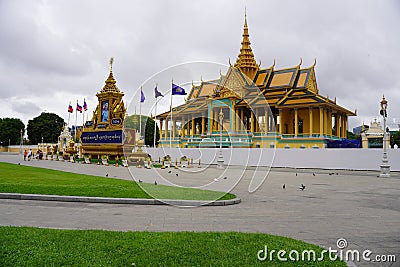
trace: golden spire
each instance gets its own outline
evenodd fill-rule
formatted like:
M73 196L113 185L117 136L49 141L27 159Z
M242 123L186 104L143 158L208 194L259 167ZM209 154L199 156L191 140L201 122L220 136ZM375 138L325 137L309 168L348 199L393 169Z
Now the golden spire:
M101 91L102 92L120 92L120 91L116 85L116 81L114 77L113 78L112 65L114 61L114 59L112 56L110 59L110 72L108 77L106 81L104 82L106 83Z
M250 42L248 29L247 20L246 9L245 11L244 25L243 38L241 44L241 48L238 57L234 66L238 68L245 74L250 78L253 79L255 75L259 68L259 66L256 62L254 55L251 48L251 42Z

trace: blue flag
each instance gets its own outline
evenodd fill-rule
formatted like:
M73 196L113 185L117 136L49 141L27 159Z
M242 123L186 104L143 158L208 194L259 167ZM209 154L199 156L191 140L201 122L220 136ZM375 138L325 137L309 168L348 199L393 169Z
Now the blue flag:
M173 83L172 84L172 95L186 95L185 89Z
M155 88L155 98L157 98L161 96L161 97L165 97L164 96L161 92L159 92L156 86Z
M145 96L141 88L141 97L140 101L142 104L145 100Z

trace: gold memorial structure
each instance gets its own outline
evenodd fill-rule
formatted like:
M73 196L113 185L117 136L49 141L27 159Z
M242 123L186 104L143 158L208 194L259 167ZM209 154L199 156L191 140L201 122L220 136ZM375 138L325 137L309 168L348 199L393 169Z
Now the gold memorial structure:
M126 109L122 98L125 94L120 91L116 84L116 81L113 75L112 68L113 60L111 57L110 64L110 70L109 75L102 90L96 94L98 100L98 104L93 114L92 120L85 123L81 138L83 154L98 157L102 155L106 155L113 158L122 156L127 153L131 153L135 143L135 129L124 129L124 121L126 113Z

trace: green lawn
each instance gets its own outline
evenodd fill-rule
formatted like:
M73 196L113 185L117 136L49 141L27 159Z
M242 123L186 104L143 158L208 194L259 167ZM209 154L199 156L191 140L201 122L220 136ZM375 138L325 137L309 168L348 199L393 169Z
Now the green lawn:
M346 266L345 262L339 261L332 262L327 255L323 261L302 261L300 255L300 261L289 260L285 262L278 261L276 254L273 261L259 261L256 254L267 245L269 252L273 249L277 251L282 250L289 251L295 249L300 253L304 250L314 249L318 258L323 248L288 238L261 234L229 232L225 233L206 232L201 233L189 232L115 232L96 230L62 230L20 227L0 227L0 266Z
M234 194L227 194L220 192L188 188L181 188L169 186L141 183L140 186L134 181L116 179L94 176L59 171L41 168L13 164L0 162L0 192L34 194L80 196L103 197L126 198L143 198L195 200L201 200L232 199L236 197ZM145 192L151 192L151 196Z

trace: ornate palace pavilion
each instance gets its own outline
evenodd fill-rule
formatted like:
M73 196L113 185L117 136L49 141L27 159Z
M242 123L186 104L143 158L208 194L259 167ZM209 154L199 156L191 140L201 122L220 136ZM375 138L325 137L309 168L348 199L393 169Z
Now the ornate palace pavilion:
M301 68L302 61L295 67L280 69L274 69L275 63L271 66L263 69L257 64L250 45L249 35L246 16L245 16L243 37L240 52L235 64L230 66L226 74L213 81L202 81L200 85L193 85L185 103L172 109L172 117L169 111L156 116L160 121L161 138L159 145L165 147L218 147L221 140L223 147L305 148L325 148L328 141L346 138L347 132L348 116L356 116L355 112L349 110L336 104L336 98L333 100L320 95L316 80L315 68L316 60L312 66Z

